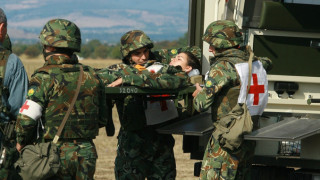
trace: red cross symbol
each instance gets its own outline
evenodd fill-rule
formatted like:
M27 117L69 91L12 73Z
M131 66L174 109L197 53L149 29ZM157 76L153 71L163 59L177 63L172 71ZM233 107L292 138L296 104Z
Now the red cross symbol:
M25 101L25 102L21 108L20 109L19 113L22 113L23 110L28 110L29 109L29 105L27 105L28 101Z
M161 111L165 111L169 109L168 108L167 104L165 100L159 101L160 103ZM166 97L170 96L165 94L163 95L149 95L152 97ZM157 101L155 101L150 101L150 103L153 103Z
M259 103L259 93L263 93L265 92L264 89L264 85L258 85L258 81L257 74L252 74L253 82L253 84L254 85L250 86L249 94L254 94L254 100L253 105L258 105Z

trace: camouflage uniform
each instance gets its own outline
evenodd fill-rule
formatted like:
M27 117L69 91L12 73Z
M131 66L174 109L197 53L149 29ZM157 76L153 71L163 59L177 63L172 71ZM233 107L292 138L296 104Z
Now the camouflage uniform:
M118 137L118 145L117 156L115 162L115 171L116 179L175 179L176 175L176 168L173 150L174 142L172 135L159 134L155 131L154 127L146 126L146 118L144 112L145 111L142 99L138 96L127 96L124 98L116 100L117 110L118 110L121 127ZM122 68L122 74L124 84L133 85L143 87L170 89L177 88L189 85L188 77L186 73L181 71L181 69L170 66L164 66L163 71L167 73L157 73L153 74L144 69L156 61L149 61L143 65L144 67L139 70L132 68L135 66L129 58L131 52L143 47L152 48L153 44L149 37L141 31L134 30L127 33L121 38L123 61L125 64L109 67L116 71ZM159 62L170 62L170 56L164 56L159 52L150 52L149 59L153 59Z
M79 28L73 23L67 20L59 19L55 19L48 22L45 26L40 35L41 44L58 48L57 52L52 52L51 56L45 57L46 62L43 67L36 70L31 79L26 103L32 101L38 104L41 108L40 118L32 118L24 114L25 108L30 108L22 105L18 118L16 127L17 135L17 142L24 145L34 142L48 141L52 141L75 93L81 65L75 55L71 57L63 55L57 55L54 53L59 53L59 49L63 52L60 48L73 52L80 51L81 38ZM57 174L53 179L93 179L97 156L96 148L92 140L98 135L99 127L105 125L105 120L102 113L105 108L104 103L104 91L102 82L93 69L88 66L83 65L84 74L79 94L74 106L59 139L57 145L60 150L60 156L61 166ZM42 125L42 131L40 131L40 138L36 139L37 132Z
M194 99L194 106L197 111L202 112L208 110L211 106L212 118L213 122L217 121L226 114L236 105L239 93L240 85L240 78L235 69L235 64L248 61L249 57L249 53L245 50L232 48L242 43L242 36L240 31L236 25L233 22L225 20L226 21L216 21L209 25L203 37L204 40L217 49L227 49L221 53L217 53L211 63L212 64L209 71L208 78L205 83L205 86ZM220 147L219 142L211 136L205 151L201 169L200 178L204 180L210 179L250 179L250 175L249 171L254 151L255 143L254 141L245 141L238 152L230 152ZM255 57L255 60L260 60L267 71L271 67L271 61L267 58L261 58ZM254 128L257 128L257 118L253 118L254 124Z

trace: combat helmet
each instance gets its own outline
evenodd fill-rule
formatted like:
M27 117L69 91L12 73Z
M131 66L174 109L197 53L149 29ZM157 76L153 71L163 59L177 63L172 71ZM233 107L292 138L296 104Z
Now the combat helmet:
M143 31L139 30L133 30L124 34L121 38L121 45L120 50L123 58L124 58L129 55L129 53L135 50L139 49L143 47L146 47L150 49L154 46L152 41L151 40Z
M243 38L242 33L239 28L233 21L227 20L220 20L218 21L212 22L207 28L204 35L203 34L202 40L208 43L212 46L216 48L230 48L239 45L243 43Z
M39 36L41 44L54 47L63 48L68 48L73 50L77 52L80 52L81 46L81 37L80 30L73 22L63 19L53 19L49 21L48 21L45 25Z
M8 50L11 51L12 51L12 46L10 38L8 34L7 33L3 42L3 47Z

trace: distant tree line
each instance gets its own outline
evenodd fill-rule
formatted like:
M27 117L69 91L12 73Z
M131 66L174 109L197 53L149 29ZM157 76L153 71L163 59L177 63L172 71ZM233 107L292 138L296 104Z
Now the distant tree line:
M110 58L115 59L121 59L120 44L114 45L109 45L105 43L102 43L98 40L92 40L85 44L82 44L81 48L81 52L77 54L81 57L86 58L98 59L96 58L106 59ZM24 54L31 58L39 56L42 52L42 47L39 43L35 44L21 44L17 43L19 44L13 44L13 45L12 49L14 53L18 55L18 56ZM156 47L152 48L156 50L159 49L170 49L175 48L182 47L187 45L187 33L185 33L184 36L176 40L170 41L164 41L154 42L154 46Z

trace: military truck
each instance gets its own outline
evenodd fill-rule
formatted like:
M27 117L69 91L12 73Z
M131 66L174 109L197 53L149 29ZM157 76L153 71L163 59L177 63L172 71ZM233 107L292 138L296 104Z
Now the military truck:
M245 43L251 46L255 55L268 57L273 60L274 67L268 74L268 89L269 93L268 104L260 120L260 129L244 137L246 140L257 140L253 169L253 179L320 179L320 75L320 24L317 20L320 16L320 2L316 0L207 0L189 0L189 45L197 45L203 48L202 67L202 75L209 71L209 59L211 55L208 51L209 45L200 40L206 28L211 22L223 19L234 20L244 33ZM158 129L160 133L180 134L184 136L183 151L190 154L190 158L201 160L207 143L213 129L210 112L205 112ZM195 163L195 176L199 175L201 163Z

